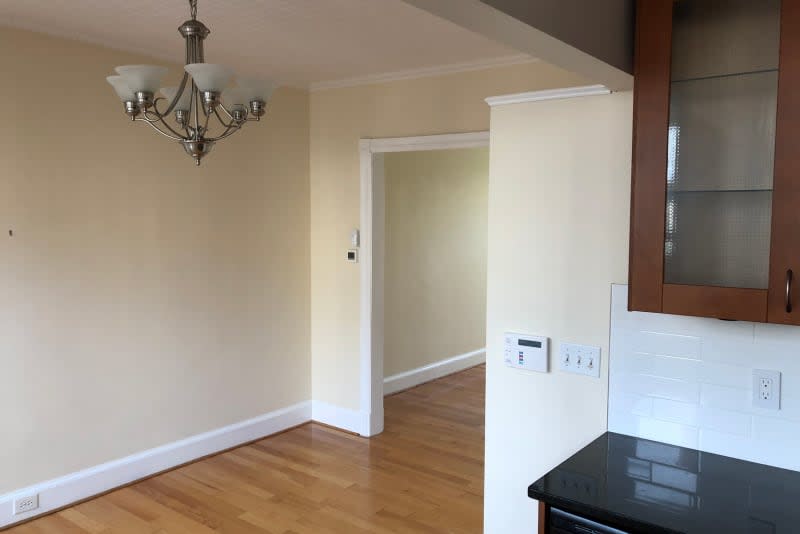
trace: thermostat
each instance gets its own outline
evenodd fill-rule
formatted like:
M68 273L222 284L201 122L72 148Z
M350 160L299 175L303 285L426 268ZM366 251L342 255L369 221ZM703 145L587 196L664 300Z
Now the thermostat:
M515 368L548 373L549 338L538 336L506 332L504 335L504 358L506 365Z

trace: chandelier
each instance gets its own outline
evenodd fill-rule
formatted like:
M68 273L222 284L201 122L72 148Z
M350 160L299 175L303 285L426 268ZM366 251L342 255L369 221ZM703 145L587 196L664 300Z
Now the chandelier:
M199 166L201 159L209 153L216 142L236 134L248 121L259 121L265 113L266 103L274 88L269 82L252 79L239 79L236 87L228 87L233 77L232 71L223 65L204 63L203 42L211 31L197 19L197 0L189 0L191 19L181 24L177 31L185 38L186 48L184 74L178 87L160 87L167 72L165 67L146 65L131 65L115 67L117 74L106 78L124 104L125 113L133 121L144 122L164 136L180 143Z

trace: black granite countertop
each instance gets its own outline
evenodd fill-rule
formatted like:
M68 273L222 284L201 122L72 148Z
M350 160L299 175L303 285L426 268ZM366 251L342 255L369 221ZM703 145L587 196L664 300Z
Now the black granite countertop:
M767 534L800 533L800 473L690 449L613 433L605 433L529 487L528 496L556 507L620 529L638 533L738 533Z

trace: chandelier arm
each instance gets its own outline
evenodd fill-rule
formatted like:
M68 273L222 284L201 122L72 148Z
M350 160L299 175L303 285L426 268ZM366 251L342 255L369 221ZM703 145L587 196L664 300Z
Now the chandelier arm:
M173 100L170 104L168 108L163 115L169 115L169 113L173 111L178 102L182 96L185 89L188 78L188 73L185 71L183 77L177 92Z
M206 111L205 114L205 118L203 127L203 131L204 133L207 132L208 128L209 121L211 116L211 113Z
M217 115L217 117L222 124L222 125L226 127L225 131L220 135L216 137L207 139L210 141L215 142L219 140L224 139L232 135L238 131L242 129L242 124L237 124L233 122L226 125L219 115L216 109L214 111Z
M165 119L166 118L162 117L160 119L161 124L162 124L173 134L177 136L182 139L184 139L183 135L178 131L173 128ZM186 130L185 126L183 130Z
M152 112L143 112L141 116L136 118L138 119L137 120L150 123L156 123L160 122L160 118L152 118L148 117L148 113L152 114Z
M160 114L156 108L155 112L147 110L143 113L144 120L149 123L160 123L170 131L171 133L180 138L183 139L183 137L179 132L172 128L169 124L165 119L164 115ZM154 119L150 118L148 114L153 114L157 117ZM154 110L156 107L154 103Z
M205 139L210 142L215 142L227 138L231 136L242 129L241 125L237 125L230 128L223 133L219 136L210 138Z
M152 121L140 117L133 120L143 122L151 126L155 130L162 135L173 140L180 141L185 140L181 137L176 137L167 133L163 131Z
M153 111L146 111L145 113L149 112L154 114L160 117L165 116L158 109L158 105L159 101L164 100L166 100L162 97L156 97L154 101L153 100L153 105L152 107Z
M241 128L240 127L234 126L230 126L223 131L223 133L216 137L208 138L206 139L209 141L217 141L225 138L230 136L234 132Z
M233 117L229 114L226 112L228 111L223 109L228 115L231 119L230 123L226 123L220 115L216 108L214 111L217 118L220 123L224 128L229 129L234 126L235 126L235 122L233 121ZM223 106L218 106L221 107Z
M196 84L193 79L192 84L192 91L194 111L194 133L193 137L195 141L200 140L199 121L199 114L198 110L199 108L199 104L197 96Z
M225 114L229 119L233 120L233 116L232 115L222 103L217 107L222 109ZM223 121L222 120L217 112L217 116L221 123Z

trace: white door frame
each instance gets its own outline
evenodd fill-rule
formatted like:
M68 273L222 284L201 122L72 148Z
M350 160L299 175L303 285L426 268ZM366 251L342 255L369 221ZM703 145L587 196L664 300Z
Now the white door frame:
M482 147L489 146L489 131L467 133L395 138L361 139L359 144L360 154L361 207L360 220L361 243L360 262L360 410L363 415L361 435L370 436L382 433L384 424L383 400L384 278L384 253L385 195L383 165L374 166L384 153Z

